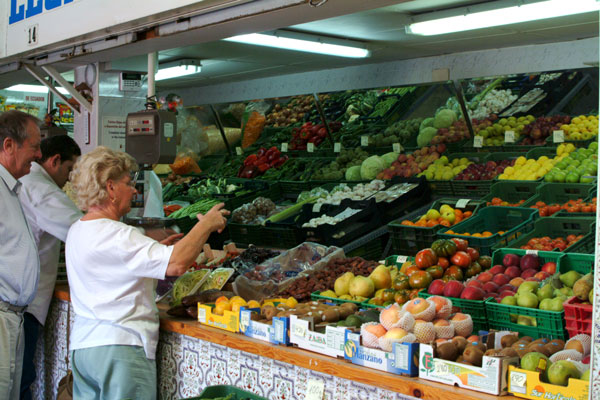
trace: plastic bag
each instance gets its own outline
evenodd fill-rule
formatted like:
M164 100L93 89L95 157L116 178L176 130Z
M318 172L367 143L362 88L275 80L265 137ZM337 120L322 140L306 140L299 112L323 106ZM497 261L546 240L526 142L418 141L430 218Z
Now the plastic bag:
M177 158L173 164L169 165L173 172L180 175L184 174L195 173L202 173L197 163L189 156L185 156Z
M332 260L345 257L342 249L334 246L328 247L316 243L306 242L298 246L282 253L278 256L268 260L256 268L260 273L261 280L250 279L245 275L238 276L232 285L235 293L247 300L261 300L269 297L273 297L293 283L300 276L309 275L323 268Z
M253 111L248 118L246 123L242 127L243 134L242 135L242 148L246 148L250 146L256 142L259 138L263 130L266 123L266 119L265 116L255 111Z

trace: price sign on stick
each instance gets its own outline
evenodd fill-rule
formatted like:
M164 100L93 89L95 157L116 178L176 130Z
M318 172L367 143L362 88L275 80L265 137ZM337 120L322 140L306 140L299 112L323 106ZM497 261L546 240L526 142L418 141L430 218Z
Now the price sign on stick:
M483 146L483 137L479 135L476 135L474 138L473 147L478 148L484 147Z
M282 143L281 146L281 152L288 152L288 143Z
M362 136L361 137L361 146L363 147L367 147L369 144L368 136L364 135Z
M236 153L239 157L240 156L243 154L243 151L241 147L236 147Z
M340 153L341 151L341 143L337 142L338 143L334 143L334 153Z
M505 134L505 143L514 143L515 141L515 132L513 131L506 131Z
M563 143L564 141L564 131L562 130L554 130L553 133L553 142L556 143Z
M312 153L314 152L315 146L314 148L314 143L308 143L307 146L307 152Z

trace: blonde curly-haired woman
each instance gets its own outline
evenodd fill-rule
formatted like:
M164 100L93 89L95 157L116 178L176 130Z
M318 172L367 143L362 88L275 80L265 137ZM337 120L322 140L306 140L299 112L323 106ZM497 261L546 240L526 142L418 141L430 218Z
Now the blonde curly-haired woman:
M134 159L127 154L101 146L81 157L74 167L71 178L79 207L87 213L70 228L66 242L66 264L75 319L71 335L72 365L74 381L74 397L82 399L156 399L156 376L155 355L158 339L159 321L154 292L157 279L183 274L197 257L210 234L224 229L229 212L220 204L212 208L207 214L198 216L199 221L187 235L172 245L182 235L174 235L159 243L119 220L130 211L131 200L136 193L130 175L137 167Z

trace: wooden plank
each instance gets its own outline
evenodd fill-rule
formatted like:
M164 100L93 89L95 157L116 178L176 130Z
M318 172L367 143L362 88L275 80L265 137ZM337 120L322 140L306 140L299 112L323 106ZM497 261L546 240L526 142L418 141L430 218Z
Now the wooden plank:
M198 322L190 319L175 318L166 314L167 304L159 304L160 318L160 330L177 333L272 359L341 378L427 400L447 400L451 399L472 400L517 400L512 396L505 396L499 397L416 378L406 377L388 373L352 364L343 360L329 357L292 347L274 345L239 334L233 333L202 325ZM64 285L56 287L55 296L62 300L69 301L68 287Z

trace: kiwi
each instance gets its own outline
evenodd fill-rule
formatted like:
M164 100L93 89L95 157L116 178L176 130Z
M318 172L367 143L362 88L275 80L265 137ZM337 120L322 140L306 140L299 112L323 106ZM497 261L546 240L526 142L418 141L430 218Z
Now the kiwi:
M582 343L578 340L571 340L565 345L564 349L567 350L575 350L582 354L584 354L584 348Z
M529 336L525 336L520 339L521 340L526 341L530 343L531 342L533 341L533 338Z
M557 344L551 342L545 345L544 344L544 348L552 355L562 350L562 348Z
M261 315L259 313L255 312L251 312L251 320L254 321L260 321L261 319Z
M451 342L445 342L437 346L437 356L442 359L450 361L454 361L457 357L458 355L458 351L455 345Z
M481 367L482 363L482 358L484 354L484 353L481 349L474 345L469 345L465 350L463 354L463 357L464 361L476 366Z
M340 318L345 319L355 313L348 307L343 307L341 306L336 308L340 316Z
M544 347L546 345L543 343L539 343L541 342L535 343L537 342L533 342L526 346L527 349L533 349L534 351L538 351L538 348Z
M352 313L356 312L358 310L358 306L354 303L345 303L340 306L340 307L347 308L353 311L352 312Z
M501 347L504 348L510 347L515 343L519 340L518 339L517 335L506 335L501 338Z
M264 318L269 321L276 315L277 311L274 307L270 307L268 308L264 308L262 311Z
M286 317L287 315L286 316L286 311L284 310L282 311L278 311L276 315L276 317Z
M484 354L484 356L497 356L500 350L496 349L488 349Z
M547 338L542 338L535 340L530 344L534 344L541 343L544 345L550 342L549 341Z
M509 347L502 349L498 354L499 356L512 357L518 357L518 354L516 350L510 347Z
M553 340L548 343L550 343L555 344L562 349L564 349L565 345L565 342L563 340L559 339L553 339Z
M452 338L452 344L453 342L457 349L459 354L462 354L464 351L468 343L466 339L463 337L459 336Z
M340 317L340 315L338 311L334 308L330 308L330 309L324 311L322 315L322 321L327 322L335 322L339 321Z
M487 351L487 349L486 345L481 342L472 342L466 346L465 350L470 347L476 347L483 353Z
M517 348L515 350L520 358L522 359L529 351L525 348Z

